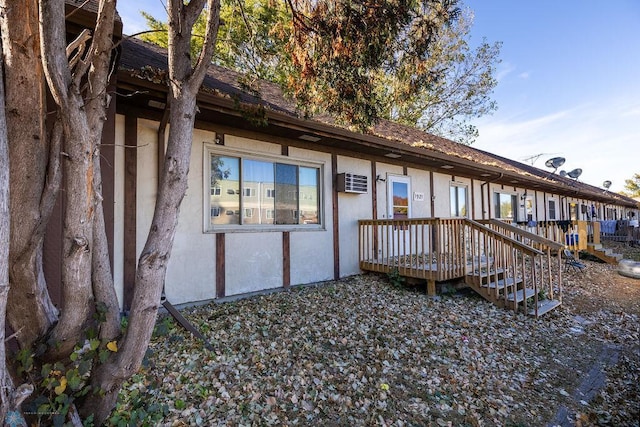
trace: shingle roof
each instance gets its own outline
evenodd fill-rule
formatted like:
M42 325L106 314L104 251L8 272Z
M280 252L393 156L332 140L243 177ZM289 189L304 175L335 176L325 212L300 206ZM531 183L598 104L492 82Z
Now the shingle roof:
M560 189L572 188L577 191L602 198L604 190L581 182L562 177L544 170L437 136L418 129L381 119L368 133L369 135L423 149L426 155L430 152L439 153L454 158L465 160L477 164L479 175L484 166L494 168L515 174L525 179L540 181L555 185ZM267 81L259 81L261 100L244 90L239 81L242 74L211 64L202 87L203 91L222 97L238 99L242 102L253 104L260 102L266 108L296 119L301 118L294 101L286 98L278 85ZM167 62L167 50L156 45L136 39L130 38L123 41L120 70L137 77L154 81L166 78ZM316 116L306 121L326 124L339 128L333 119L327 116ZM613 193L608 194L626 204L635 203L632 199ZM358 138L361 133L353 132L353 138Z

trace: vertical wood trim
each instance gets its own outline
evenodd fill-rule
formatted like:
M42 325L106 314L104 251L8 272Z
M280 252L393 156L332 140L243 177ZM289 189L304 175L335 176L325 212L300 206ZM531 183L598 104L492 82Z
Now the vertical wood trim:
M486 219L486 208L485 210L486 205L485 204L486 202L484 197L483 186L486 185L488 186L489 184L486 180L480 187L481 204L481 208L482 212L481 213L481 217L483 220Z
M377 220L377 169L375 161L371 161L372 189L372 219Z
M471 185L470 183L471 189L471 213L472 211L471 219L475 220L476 219L475 210L475 190L474 179L471 179Z
M284 145L281 145L281 155L284 156L289 156L289 147L290 146L282 144Z
M431 217L435 217L435 204L434 183L434 175L433 171L429 171L430 177L429 189L430 193L430 201Z
M406 176L408 175L408 170L407 166L403 166L403 175Z
M488 212L488 219L494 218L492 216L492 201L493 203L491 196L491 183L489 182L487 186L487 190Z
M226 284L225 280L226 278L225 263L225 233L216 234L216 298L221 298L225 297L226 288Z
M283 288L288 289L291 283L290 262L290 231L284 231L282 237L283 273Z
M123 254L124 258L123 267L123 307L124 311L130 310L134 290L136 271L136 229L137 175L137 118L128 114L125 118L125 133L124 138L125 142L124 159L125 167L124 186L125 190L124 195L124 243Z
M332 189L331 187L332 197L333 221L333 241L334 263L334 279L336 280L340 278L340 259L339 222L338 193L336 190L337 164L337 154L333 153L331 159Z

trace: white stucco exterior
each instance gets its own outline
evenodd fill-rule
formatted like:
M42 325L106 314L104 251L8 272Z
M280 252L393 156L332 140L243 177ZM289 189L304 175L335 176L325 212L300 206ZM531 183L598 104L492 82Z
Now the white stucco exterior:
M580 205L588 205L587 201L514 186L499 185L478 179L460 177L448 170L425 170L362 158L355 156L335 155L336 164L332 166L332 154L301 148L269 138L269 142L225 133L223 146L216 144L216 132L196 129L194 133L187 192L181 206L179 221L165 282L166 296L174 305L215 299L217 290L216 277L224 271L224 296L230 296L283 287L286 282L292 286L334 279L335 268L334 227L337 221L339 257L337 261L341 278L360 273L358 254L358 219L373 219L374 208L378 219L389 219L390 183L396 181L408 186L410 218L450 218L452 210L452 186L466 188L466 216L472 219L496 218L495 194L499 193L516 197L517 221L526 221L528 212L534 221L569 219L569 203L577 203L580 219L585 219ZM222 156L244 156L269 162L310 165L319 172L318 193L312 204L319 200L318 216L321 223L302 223L302 202L298 205L301 224L289 226L261 222L244 226L210 222L209 211L213 188L210 184L210 153ZM157 189L157 146L158 122L138 118L137 126L136 217L136 259L140 257L152 219ZM124 284L125 182L125 117L116 116L114 204L114 279L119 300L122 305ZM334 166L337 173L350 173L367 176L367 192L363 194L335 192L332 171ZM224 233L224 254L216 254L216 242L219 233ZM549 216L549 200L555 201L555 219ZM338 218L334 218L334 195L337 200ZM289 254L283 251L286 247L285 237L289 239ZM598 212L604 214L606 206L597 206ZM290 275L288 280L284 277L287 267ZM222 258L224 265L216 265ZM374 182L376 200L374 205Z
M372 219L372 184L371 169L371 162L363 159L356 159L343 156L337 156L337 173L350 173L367 176L368 188L368 192L364 194L338 193L339 229L339 240L340 254L339 263L341 276L347 276L359 273L358 246L358 227L357 223L358 219Z

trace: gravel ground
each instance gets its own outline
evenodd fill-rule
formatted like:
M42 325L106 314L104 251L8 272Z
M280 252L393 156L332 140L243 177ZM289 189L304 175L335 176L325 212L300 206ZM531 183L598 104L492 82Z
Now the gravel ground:
M640 281L619 276L613 267L588 260L585 274L567 273L563 306L538 320L497 308L469 291L432 299L416 288L393 287L384 276L364 275L223 304L214 304L186 309L182 313L208 337L215 350L209 351L169 319L160 320L144 369L124 388L113 423L137 416L147 423L174 426L191 425L426 426L504 426L587 425L639 426L640 415L640 346L639 341Z

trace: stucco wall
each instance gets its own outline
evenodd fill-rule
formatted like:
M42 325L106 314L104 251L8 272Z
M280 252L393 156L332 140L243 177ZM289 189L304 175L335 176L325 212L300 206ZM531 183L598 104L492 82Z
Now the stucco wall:
M371 162L366 160L350 158L343 156L338 156L337 161L337 173L351 173L367 176L368 188L367 194L338 193L339 221L340 273L342 277L359 273L358 246L358 219L372 219L372 189ZM379 204L382 201L378 199Z
M234 295L266 289L280 288L283 284L282 232L262 232L260 233L227 233L225 237L226 264L225 269L226 295Z
M182 203L178 227L166 277L166 295L172 303L177 304L213 299L216 294L216 232L225 232L225 295L234 295L282 287L285 281L283 275L283 231L288 231L290 240L290 284L294 286L332 279L334 272L334 237L332 160L329 154L289 146L288 158L316 164L322 169L321 196L321 210L322 226L296 228L268 227L257 229L228 228L209 231L204 228L205 194L209 195L206 160L207 148L212 146L216 135L211 131L195 130L194 134L187 194ZM522 196L525 188L498 185L454 176L447 172L437 171L433 173L433 194L431 194L430 172L408 167L407 174L411 184L411 217L451 217L450 188L452 184L467 187L467 209L474 209L469 218L483 218L481 199L485 198L486 217L495 218L495 193L516 194L518 198L519 220L525 219ZM372 175L371 160L339 155L337 159L337 173L348 172L367 176L369 185L367 194L338 193L340 274L346 276L360 273L358 262L358 219L373 218L373 184L377 178ZM158 122L138 119L136 230L136 252L138 258L146 240L153 213L157 186L157 154L156 145ZM116 117L114 257L114 278L118 297L122 302L123 288L124 193L124 116ZM271 159L284 159L281 144L264 142L226 134L224 147L214 146L222 153L245 154L259 157L261 153ZM377 182L377 219L388 218L388 185L390 176L403 176L403 166L377 162L375 171L384 181ZM528 190L534 204L534 219L541 221L548 217L548 200L556 200L557 219L561 219L563 210L568 219L567 203L572 202L580 204L588 202ZM435 210L431 213L431 196L434 196Z
M394 175L403 176L403 168L400 166L383 163L376 163L376 172L384 181L380 181L377 186L377 219L383 219L388 218L388 190L387 186L389 175ZM412 189L413 187L413 181L412 183Z
M324 179L322 185L323 195L322 212L324 216L324 226L323 230L294 231L290 233L290 270L292 285L309 283L333 279L333 217L332 200L331 155L317 152L290 147L288 152L291 157L300 158L323 163Z
M408 174L411 178L412 189L412 193L410 197L410 202L412 205L412 217L417 218L425 218L431 216L430 185L430 175L428 171L410 168L408 168Z
M216 133L195 129L194 134L187 194L182 202L178 226L171 257L168 265L165 286L166 296L173 304L178 304L213 299L216 294L216 233L204 231L204 184L206 144L212 144ZM227 296L283 287L283 252L282 229L271 229L261 230L225 229L225 293ZM323 227L305 230L290 229L290 285L304 284L333 278L333 228L331 162L331 155L291 147L289 151L289 158L311 161L321 165L324 180L321 184ZM138 258L145 241L152 218L156 194L157 177L156 154L157 123L139 119L138 125L137 216L136 250ZM256 154L263 153L274 158L281 158L281 145L230 135L225 135L225 146L221 148L223 154L226 150ZM356 261L350 260L344 264L351 270L358 265Z
M434 173L434 194L435 198L434 205L435 206L434 213L434 217L447 218L451 216L450 207L450 191L451 175L446 175L439 173Z

